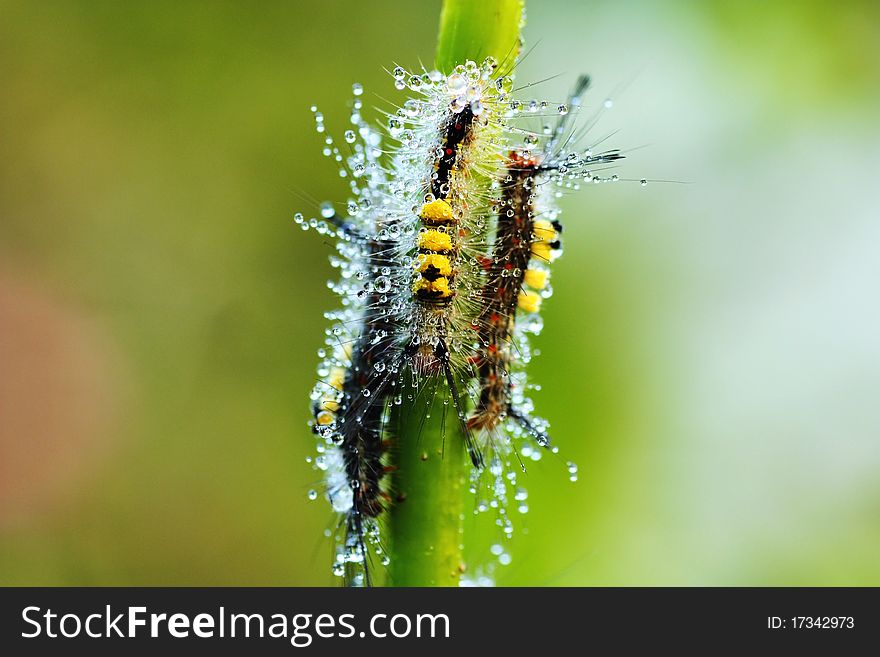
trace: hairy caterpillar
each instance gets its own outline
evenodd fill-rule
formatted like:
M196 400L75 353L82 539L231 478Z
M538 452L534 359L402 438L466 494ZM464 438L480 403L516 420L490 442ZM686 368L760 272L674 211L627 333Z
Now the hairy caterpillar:
M475 115L470 104L446 118L439 154L429 186L431 190L418 214L422 226L418 233L415 281L413 285L416 327L414 337L405 348L405 354L410 357L414 370L421 375L429 375L441 370L448 386L455 410L461 422L468 452L475 467L482 468L482 455L474 442L464 418L465 408L450 361L449 336L449 314L455 301L457 284L456 275L460 265L461 249L460 240L467 235L459 227L467 207L462 205L460 196L453 193L454 178L459 175L464 153L473 137Z
M488 278L483 291L483 309L478 321L479 352L472 359L477 368L480 390L478 399L468 422L470 428L491 432L508 416L522 424L536 439L539 444L546 446L550 441L545 432L534 427L527 417L512 406L509 373L516 308L535 312L539 307L540 298L536 291L545 287L547 272L542 268L529 268L529 261L532 254L549 262L553 249L542 233L556 233L555 226L535 222L532 197L537 168L535 158L525 159L514 152L510 156L503 185L493 256L488 267ZM524 289L527 280L531 290Z
M504 169L499 177L500 197L496 204L494 241L485 263L487 274L480 296L482 310L473 324L478 340L471 358L478 375L474 406L468 419L469 426L494 449L485 478L472 476L471 491L477 496L474 513L493 511L505 539L513 534L514 524L508 511L512 507L520 513L528 512L528 491L518 484L518 468L511 467L513 455L524 472L523 458L540 460L542 450L531 447L533 442L556 453L556 447L551 447L547 421L533 415L533 404L527 395L528 384L524 367L533 357L528 334L539 334L543 324L539 313L542 301L553 293L549 283L550 263L560 255L562 227L557 199L567 191L579 189L584 182L617 181L617 175L604 177L598 173L624 156L616 149L594 154L592 148L574 149L592 123L591 119L585 128L574 129L571 119L576 116L589 78L581 77L567 102L557 107L559 118L554 126L545 124L536 132L521 129L522 143L506 152ZM496 564L506 565L512 560L501 541L492 545L490 552L498 560L486 564L484 576L474 581L490 581ZM577 466L569 461L566 465L570 480L577 480ZM529 103L525 118L540 104Z
M494 176L498 166L497 154L503 134L504 102L512 81L508 76L495 76L497 63L490 57L480 67L470 61L458 67L446 78L428 75L427 84L417 76L409 76L410 88L424 91L422 100L409 100L390 126L400 134L400 145L394 167L404 204L412 207L419 223L414 226L412 299L406 324L411 327L409 338L403 348L402 364L421 385L441 376L447 387L474 467L482 468L482 454L474 441L466 421L465 391L460 382L473 376L466 355L470 321L479 311L478 293L483 275L479 262L486 250L485 235L489 220L490 201L481 182Z
M552 190L566 181L583 179L585 174L592 180L591 166L615 161L623 157L616 149L599 154L568 152L563 148L576 138L569 132L571 111L580 107L582 95L589 85L589 77L581 76L566 104L559 107L560 118L553 129L544 128L544 140L531 133L526 136L526 144L509 152L501 185L502 194L498 206L496 234L491 256L487 263L488 276L482 292L482 311L477 321L478 349L471 359L477 368L479 379L479 396L467 423L473 429L491 433L506 419L510 419L542 446L548 446L550 441L544 421L531 418L528 410L515 401L515 378L511 370L518 354L527 358L528 351L524 331L516 331L516 311L534 315L540 310L542 299L549 289L549 264L561 254L561 225ZM540 328L540 323L531 323L532 328Z
M333 508L342 515L338 535L334 573L344 577L347 585L371 585L367 540L372 543L374 552L381 554L377 521L389 497L383 480L392 468L383 462L389 445L384 436L384 416L388 385L370 387L377 374L385 368L385 357L397 332L393 325L395 315L389 311L389 292L393 286L393 271L397 270L395 244L389 236L389 223L380 211L387 174L379 163L381 139L360 117L362 88L354 85L355 97L352 119L359 131L346 131L345 139L354 152L345 160L329 136L325 141L325 154L340 163L340 175L351 176L350 186L357 199L348 202L349 217L341 219L328 204L321 211L326 222L310 222L322 233L335 233L338 239L337 248L342 257L332 262L343 271L340 281L332 285L344 300L342 310L327 314L334 324L328 333L329 355L318 368L323 377L313 392L314 430L320 436L318 468L326 472L327 496ZM314 109L318 132L324 132L323 116Z

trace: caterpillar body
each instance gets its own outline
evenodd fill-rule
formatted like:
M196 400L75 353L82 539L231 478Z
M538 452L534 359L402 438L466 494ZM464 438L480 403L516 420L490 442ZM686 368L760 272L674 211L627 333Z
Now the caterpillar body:
M471 359L478 371L479 394L467 424L473 429L491 435L507 420L511 420L514 433L523 431L544 448L550 444L546 421L531 416L531 401L524 396L525 376L521 366L531 357L526 333L538 333L541 327L539 312L543 299L552 292L549 285L550 263L562 254L560 211L555 201L560 188L578 187L581 180L600 181L591 171L595 166L611 163L623 157L617 149L594 155L589 148L582 152L565 150L568 145L581 139L572 129L571 120L580 106L582 95L589 86L589 77L581 76L566 103L559 107L560 118L554 128L544 128L540 135L527 132L524 144L508 152L501 185L502 192L497 214L495 242L487 264L488 276L482 292L482 311L477 323L478 346ZM530 319L524 325L517 323L517 311Z
M397 362L419 386L439 391L441 381L447 390L473 465L478 469L483 466L482 454L467 425L468 395L466 384L474 375L468 354L473 335L471 324L480 311L478 298L484 274L481 263L488 249L486 235L491 218L492 199L483 182L495 178L500 163L497 154L503 142L505 103L513 79L496 73L497 63L490 57L481 66L469 61L446 76L409 76L409 86L422 97L409 100L388 124L393 135L397 135L400 144L394 159L395 191L412 229L404 231L411 238L402 241L413 259L412 289L405 324L410 329Z
M395 286L395 275L399 268L393 227L382 210L387 182L385 169L379 164L381 136L360 119L360 85L356 85L352 121L359 131L347 131L345 136L354 153L344 159L330 137L326 137L324 153L340 163L340 175L351 178L350 187L356 199L348 202L349 215L341 219L329 204L322 207L324 221L304 223L301 214L294 218L301 224L336 236L340 257L331 260L343 272L339 281L330 284L343 300L343 308L326 315L332 320L319 368L321 379L312 394L314 415L312 425L319 438L317 467L325 472L326 494L334 510L340 514L333 571L348 585L371 585L370 552L382 556L378 520L390 498L386 477L393 468L385 462L390 445L385 435L385 403L391 386L374 384L378 373L385 369L386 355L400 331L396 326L388 292ZM324 132L323 116L313 107L319 134Z
M546 286L547 270L543 267L528 268L532 256L547 262L559 251L556 226L545 221L535 219L534 202L537 162L534 158L525 158L514 152L510 157L503 185L493 256L488 269L488 278L483 291L483 310L478 322L479 351L472 359L477 368L480 388L479 397L467 424L472 428L491 432L508 416L518 422L543 446L549 445L549 438L544 431L535 427L525 414L512 406L510 370L517 307L529 312L536 312L540 306L539 291Z

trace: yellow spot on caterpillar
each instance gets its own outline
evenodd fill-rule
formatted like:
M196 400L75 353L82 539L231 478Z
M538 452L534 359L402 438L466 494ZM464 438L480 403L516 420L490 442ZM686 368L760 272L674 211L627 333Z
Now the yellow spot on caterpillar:
M537 292L529 291L524 291L519 294L518 299L518 307L525 312L537 312L539 311L542 299Z
M328 385L338 390L342 391L345 375L345 369L340 367L335 367L331 369L330 374L327 380Z
M456 220L452 207L448 202L442 199L438 199L424 205L421 209L419 216L422 220L428 223L432 223L455 222Z
M541 269L526 269L524 276L524 283L528 286L536 290L540 290L546 287L548 279L548 271Z
M338 402L333 399L325 398L322 402L321 407L326 410L335 413L339 411L340 406Z
M447 233L434 230L429 230L420 234L418 245L420 249L428 250L438 252L448 251L452 249L452 241L451 236Z
M335 422L335 417L334 413L327 411L322 411L317 414L316 419L318 424L324 426L331 424Z
M557 233L551 222L544 220L538 220L533 223L533 232L536 240L543 242L550 243L556 240L557 236Z
M451 264L449 258L443 255L435 254L428 254L419 257L419 271L423 273L427 271L429 267L433 267L439 272L439 276L446 277L451 276L452 270Z
M531 244L531 254L537 258L545 262L548 262L552 260L552 250L550 246L547 242L539 241L541 242L535 242Z
M449 287L449 280L444 277L440 277L433 281L429 281L423 278L420 279L414 284L413 289L417 296L428 298L447 298L451 296L452 292Z
M348 343L337 347L336 348L337 353L341 353L341 355L336 356L341 359L346 359L350 360L352 356L353 350L352 345Z

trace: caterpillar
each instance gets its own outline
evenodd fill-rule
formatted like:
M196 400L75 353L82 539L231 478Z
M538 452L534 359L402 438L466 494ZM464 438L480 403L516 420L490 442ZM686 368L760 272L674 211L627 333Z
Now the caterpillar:
M528 359L529 351L523 331L516 331L516 311L535 317L541 306L543 295L549 295L549 264L560 255L562 226L552 190L573 180L601 180L590 171L596 166L617 161L623 157L619 150L610 150L594 155L590 149L581 153L565 151L565 147L579 138L570 128L571 110L580 108L582 95L589 86L589 77L581 75L566 104L559 107L560 118L554 128L544 127L544 140L533 134L527 134L524 145L509 152L501 185L501 199L498 205L496 234L491 257L487 259L487 279L482 291L482 311L476 323L478 346L471 360L478 372L479 388L477 400L467 422L471 429L492 434L508 417L544 448L551 444L545 422L531 416L521 392L516 391L516 377L512 371L517 355L522 359ZM533 321L528 324L536 333L540 328L540 322ZM519 376L520 388L525 383Z
M557 225L535 218L533 195L537 169L537 160L511 152L503 185L493 256L489 261L487 281L483 289L483 309L478 321L479 352L471 358L477 369L479 380L479 396L468 422L470 429L492 432L507 416L520 423L543 447L549 444L549 437L511 404L511 383L509 375L516 308L535 313L540 307L539 291L546 286L547 270L542 267L528 267L532 257L548 262L558 253Z
M455 410L461 424L468 452L475 468L482 468L482 456L465 421L465 408L450 361L449 334L449 314L457 292L456 275L461 256L461 240L466 234L459 229L463 213L467 211L452 194L454 178L461 169L461 162L472 138L475 117L470 104L447 118L440 147L440 153L430 183L430 191L418 215L422 225L418 233L415 281L413 285L414 300L416 304L414 337L406 347L405 353L412 361L414 370L419 374L434 374L439 367L448 386Z
M467 357L471 321L479 311L478 294L484 275L480 262L485 253L491 201L481 182L495 177L499 162L497 154L502 142L505 102L513 79L497 73L498 63L490 57L480 66L470 60L445 77L434 73L418 76L396 68L395 78L408 80L408 86L422 97L408 100L388 124L392 135L398 137L400 145L393 161L394 176L393 195L399 202L403 222L410 227L401 243L402 253L412 256L412 285L405 301L405 325L410 328L395 362L398 370L406 370L419 387L433 387L435 395L440 381L445 384L474 468L483 468L483 457L466 422L467 398L466 382L474 375Z
M351 178L351 190L358 198L348 203L349 216L342 220L328 204L321 209L325 222L312 222L319 232L335 234L338 240L337 249L342 257L332 262L342 270L341 280L331 285L343 299L343 309L327 314L334 324L328 332L329 358L325 349L320 353L325 359L318 368L321 379L313 392L313 428L320 437L318 468L325 471L327 496L334 510L341 514L333 572L343 577L346 585L372 585L367 542L371 542L375 553L382 554L377 521L389 499L385 478L393 468L384 462L389 445L384 435L384 411L389 386L371 386L378 372L384 369L386 355L396 334L388 293L393 285L391 272L397 268L395 242L389 236L389 222L380 211L387 174L379 164L381 137L364 123L360 116L362 87L354 85L355 97L352 119L359 132L346 131L346 142L353 145L353 154L345 161L330 137L325 139L325 153L340 163L340 175ZM318 132L324 132L323 116L314 109ZM302 215L295 217L302 224Z
M369 385L377 365L381 366L394 332L387 313L383 312L383 292L374 284L366 300L368 309L361 330L352 350L351 363L344 380L337 427L338 438L343 459L342 465L352 498L350 510L346 517L346 554L357 566L348 560L346 576L350 585L361 572L368 587L371 583L364 538L367 528L366 523L380 515L389 496L381 487L382 480L393 468L382 461L388 446L383 437L384 400L387 387L370 391ZM388 267L387 255L389 247L387 242L374 238L369 240L367 266L370 271L380 270ZM363 395L368 390L376 398L370 399Z
M532 357L528 334L538 334L543 327L539 312L543 300L553 293L549 284L550 264L562 254L562 227L557 199L567 190L578 190L583 182L617 181L618 175L603 177L601 171L624 157L617 148L596 153L592 149L574 150L592 124L575 130L571 122L581 104L581 97L589 84L589 77L580 77L566 104L559 105L556 125L543 125L539 131L519 130L521 143L506 152L499 180L500 196L495 209L495 238L484 262L487 274L480 295L481 309L473 325L477 338L470 361L478 373L474 405L467 422L482 444L494 448L488 471L487 482L475 475L471 481L471 491L477 495L474 513L494 511L496 524L508 539L515 527L508 511L511 502L518 513L528 513L528 491L517 483L517 470L511 467L510 456L515 455L524 472L523 458L540 459L542 450L532 448L531 443L558 452L551 444L547 421L534 415L533 402L526 396L527 384L524 367ZM490 550L500 565L509 564L512 558L499 541ZM484 575L468 582L489 581L497 563L488 563ZM577 465L566 462L570 481L577 480ZM527 107L536 109L543 104L532 102ZM513 439L526 438L521 444Z
M482 311L476 323L478 349L471 359L477 369L479 380L479 395L468 421L469 428L491 434L505 419L510 418L535 439L540 446L548 446L550 440L541 422L530 418L528 412L514 404L511 366L517 346L514 334L517 309L527 313L538 313L542 299L541 292L547 289L549 270L547 265L561 253L560 235L562 228L558 219L547 220L537 208L539 189L548 183L548 174L559 169L556 163L561 154L554 152L566 133L570 115L568 107L579 107L581 95L589 84L589 77L580 78L566 105L559 108L562 117L545 145L535 154L530 147L539 143L534 135L526 135L527 145L509 152L501 185L502 193L498 206L496 234L491 257L487 259L487 280L481 293Z

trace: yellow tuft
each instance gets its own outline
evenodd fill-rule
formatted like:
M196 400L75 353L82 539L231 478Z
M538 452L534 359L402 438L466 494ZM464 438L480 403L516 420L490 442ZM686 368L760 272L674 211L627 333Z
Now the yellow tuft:
M340 405L334 398L325 398L322 402L321 407L327 411L335 413L339 411Z
M518 299L518 307L525 312L538 312L540 308L542 299L540 295L536 292L530 291L524 291L519 294Z
M420 234L418 245L420 249L438 252L448 251L452 249L452 239L450 234L434 230L429 230Z
M317 414L316 418L317 424L324 426L332 424L335 422L335 417L334 413L327 411L322 411Z
M528 286L536 290L540 290L546 287L548 279L548 271L541 269L526 269L524 276L524 283Z
M331 387L341 391L343 386L346 370L340 367L335 367L331 369L327 382Z
M428 254L419 257L419 271L423 273L427 271L429 267L433 267L438 270L439 276L448 277L452 275L452 268L449 258L443 255L437 254Z
M557 239L557 233L551 222L544 220L536 220L533 224L533 232L536 240L547 243L551 243Z
M444 277L440 277L433 281L429 281L423 278L419 279L413 286L413 290L417 295L426 296L430 298L447 298L451 296L452 292L450 288L448 279Z
M552 259L552 250L548 243L542 241L538 242L531 243L531 254L535 257L545 262L550 262Z
M442 199L438 199L428 203L424 204L420 211L419 216L422 220L428 223L434 223L455 222L456 220L452 207L448 202Z
M346 343L342 345L337 345L334 352L340 360L345 359L350 360L352 356L353 350L351 343Z

